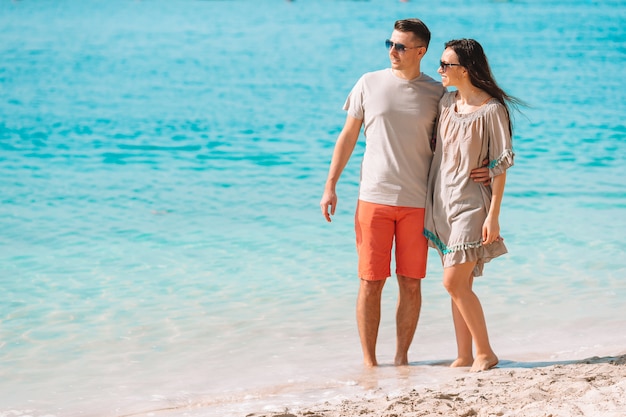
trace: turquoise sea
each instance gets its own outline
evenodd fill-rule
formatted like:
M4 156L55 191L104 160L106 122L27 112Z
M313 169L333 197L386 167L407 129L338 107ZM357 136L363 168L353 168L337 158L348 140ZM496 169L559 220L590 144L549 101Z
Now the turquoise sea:
M422 70L434 77L445 41L470 36L483 43L497 80L507 91L529 103L515 119L516 164L509 173L501 223L509 254L487 265L475 288L484 305L492 342L505 367L525 367L626 353L626 1L539 0L426 2L322 0L140 1L2 0L0 8L0 417L244 416L252 412L275 411L360 395L386 395L450 378L462 371L440 366L456 354L448 297L442 286L438 255L431 250L421 320L410 354L411 366L402 370L392 366L395 340L394 312L397 286L392 278L385 289L378 352L383 366L372 372L363 371L354 313L357 285L353 224L362 140L339 183L339 208L332 224L325 222L318 208L334 143L346 117L341 105L361 73L389 66L384 44L397 18L420 17L434 33Z

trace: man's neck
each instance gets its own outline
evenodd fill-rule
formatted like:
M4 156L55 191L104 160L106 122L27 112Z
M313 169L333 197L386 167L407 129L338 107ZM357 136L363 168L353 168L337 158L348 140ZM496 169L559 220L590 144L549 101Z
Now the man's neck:
M415 68L410 70L404 70L392 69L392 72L398 77L403 79L410 80L414 79L420 76L421 75L421 71L419 66Z

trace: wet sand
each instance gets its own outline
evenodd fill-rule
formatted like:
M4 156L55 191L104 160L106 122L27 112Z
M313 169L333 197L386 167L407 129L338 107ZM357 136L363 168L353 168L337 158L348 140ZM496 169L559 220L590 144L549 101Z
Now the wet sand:
M279 413L260 412L248 414L248 417L419 417L433 416L476 417L499 416L556 417L586 416L591 417L626 417L626 353L619 356L594 357L579 361L548 363L529 363L503 362L497 368L484 372L464 374L436 386L419 388L391 396L381 392L366 396L353 398L336 403L324 403L300 409L287 409Z

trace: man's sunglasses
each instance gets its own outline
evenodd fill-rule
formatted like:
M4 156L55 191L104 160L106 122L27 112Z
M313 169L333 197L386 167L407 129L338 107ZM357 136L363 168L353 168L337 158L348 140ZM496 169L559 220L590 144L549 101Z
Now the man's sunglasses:
M386 49L389 49L394 48L397 52L402 54L402 53L406 52L406 50L422 48L423 46L412 47L408 47L403 44L399 43L396 43L388 39L385 42Z

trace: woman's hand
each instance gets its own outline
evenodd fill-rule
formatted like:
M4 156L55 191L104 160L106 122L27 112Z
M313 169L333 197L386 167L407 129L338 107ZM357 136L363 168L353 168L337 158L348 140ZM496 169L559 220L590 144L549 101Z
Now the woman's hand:
M487 245L497 240L503 240L500 236L500 228L498 218L495 216L488 215L483 225L482 232L483 245Z

